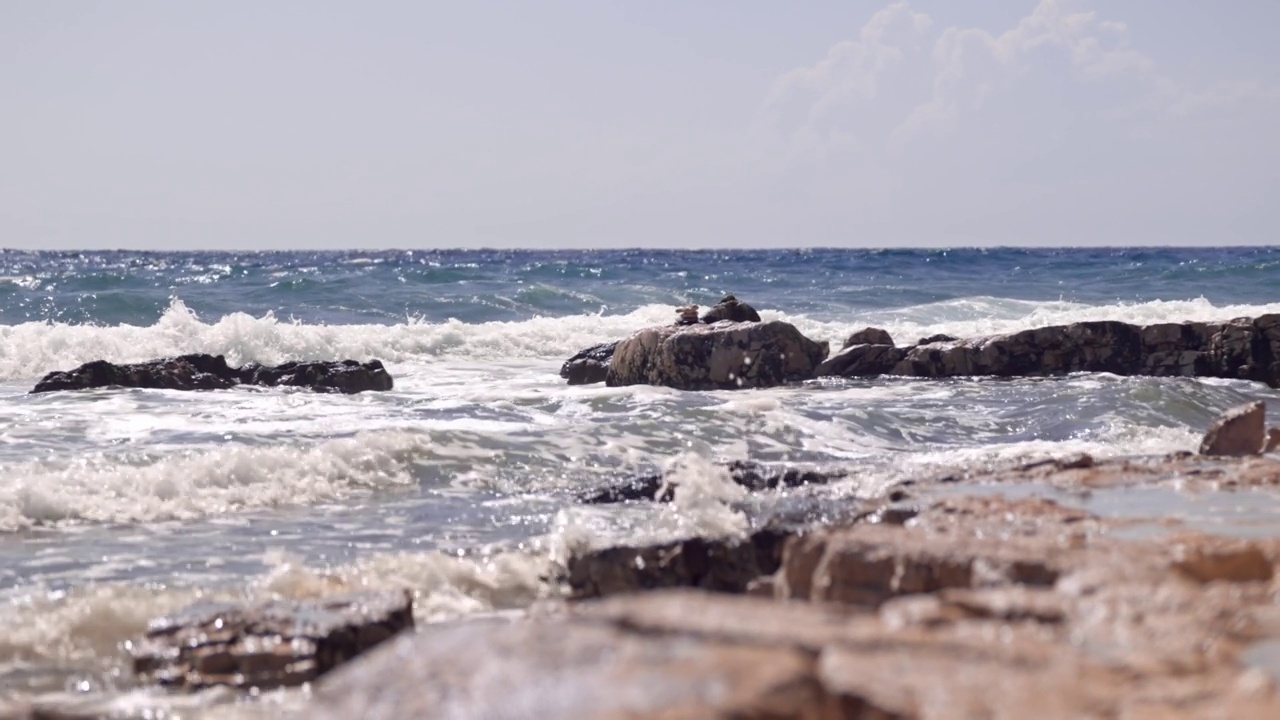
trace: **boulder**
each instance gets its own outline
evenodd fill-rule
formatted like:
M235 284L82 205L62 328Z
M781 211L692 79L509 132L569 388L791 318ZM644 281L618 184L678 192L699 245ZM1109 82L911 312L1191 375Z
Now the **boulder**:
M889 333L883 329L871 327L868 327L851 334L846 340L843 347L847 348L854 345L882 345L893 346L894 343Z
M102 360L89 362L69 371L54 371L43 377L31 392L36 393L109 387L127 387L181 390L205 390L226 389L242 384L269 386L298 386L324 392L356 393L371 390L383 391L392 389L393 381L380 361L375 360L363 363L353 360L337 361L289 362L278 366L264 366L252 364L237 368L229 367L222 355L190 354L140 363L117 364Z
M1265 425L1265 402L1257 401L1232 408L1219 415L1207 430L1200 447L1200 454L1216 456L1243 456L1260 454L1266 450L1268 445L1268 434Z
M599 597L664 587L694 587L717 592L743 593L752 581L777 571L781 562L783 542L791 533L786 530L766 527L747 538L692 538L644 546L617 546L572 553L566 562L567 582L573 598Z
M815 372L817 376L871 377L889 373L907 354L907 350L884 344L859 344L848 346L818 365Z
M739 322L760 322L761 318L755 309L745 303L740 301L730 293L706 312L701 318L702 323L710 324L722 321Z
M791 466L781 467L768 466L749 461L734 461L726 465L731 481L752 491L771 490L781 487L788 488L827 483L844 476L843 473ZM669 486L664 489L664 476L660 473L651 473L630 478L621 482L590 490L578 496L578 502L586 504L606 504L633 501L648 501L669 502L672 498L674 488Z
M817 365L827 356L828 346L805 337L792 325L780 321L731 323L723 322L685 326L667 326L644 329L619 342L611 360L606 382L610 386L649 384L688 390L707 390L769 387L813 378Z
M605 381L610 361L619 341L613 341L592 346L581 351L565 361L560 370L560 377L566 379L570 385L590 384Z
M134 670L140 677L163 685L191 689L222 685L240 689L264 689L305 684L400 632L414 626L411 594L407 593L361 593L308 602L274 601L251 605L201 602L170 616L152 621L144 638L127 646L134 659Z

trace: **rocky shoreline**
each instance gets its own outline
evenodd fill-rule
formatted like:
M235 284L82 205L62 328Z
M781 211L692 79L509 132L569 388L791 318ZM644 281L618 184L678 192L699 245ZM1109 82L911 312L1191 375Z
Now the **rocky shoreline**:
M469 619L413 629L407 595L338 596L312 603L198 607L158 621L132 649L142 678L190 688L217 684L264 688L314 683L289 711L294 717L554 717L1061 718L1094 717L1280 717L1280 532L1215 531L1175 518L1090 512L1087 500L1093 494L1154 491L1278 493L1280 459L1258 449L1238 455L1192 454L1096 461L1084 454L960 477L944 475L903 480L844 521L787 527L767 526L738 537L696 537L656 544L583 550L568 556L561 581L566 592L513 617ZM1205 438L1256 434L1245 407L1225 414ZM99 717L94 712L40 704L9 709L13 717ZM738 465L737 476L783 482L825 477ZM285 712L263 707L263 718Z

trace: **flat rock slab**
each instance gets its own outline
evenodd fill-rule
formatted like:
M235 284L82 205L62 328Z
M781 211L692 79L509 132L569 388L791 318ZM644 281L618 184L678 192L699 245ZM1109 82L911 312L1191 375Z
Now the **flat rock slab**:
M393 389L393 380L380 361L359 362L354 360L301 362L290 362L275 366L249 364L238 368L229 366L222 355L190 354L140 363L117 364L102 360L90 362L68 371L54 371L43 377L30 393L36 393L109 387L126 387L181 390L217 390L243 385L304 387L321 392L355 393L372 390L383 391Z
M135 674L163 685L191 689L222 685L240 689L294 686L309 682L400 632L414 626L411 597L407 592L354 594L314 601L276 601L249 606L230 603L200 603L152 622L144 638L130 646Z

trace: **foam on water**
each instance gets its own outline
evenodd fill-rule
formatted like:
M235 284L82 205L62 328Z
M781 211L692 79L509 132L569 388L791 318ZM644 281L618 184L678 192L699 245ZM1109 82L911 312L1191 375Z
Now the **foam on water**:
M370 491L413 486L412 466L431 456L431 443L427 434L401 431L366 434L326 441L314 446L281 445L266 447L233 445L207 450L184 452L155 459L103 456L65 460L45 460L7 467L0 481L0 531L11 531L35 525L77 521L124 523L169 520L188 520L218 513L331 501Z
M463 616L527 607L536 600L559 592L546 581L556 572L548 551L504 551L493 549L461 558L438 552L372 554L352 564L332 567L306 566L285 552L271 553L272 569L242 584L211 588L188 588L122 583L89 584L63 592L49 592L34 586L9 593L9 599L0 608L0 692L0 696L60 688L111 689L131 684L124 643L142 636L150 620L178 610L198 600L310 599L348 591L409 589L414 595L416 622L435 622Z

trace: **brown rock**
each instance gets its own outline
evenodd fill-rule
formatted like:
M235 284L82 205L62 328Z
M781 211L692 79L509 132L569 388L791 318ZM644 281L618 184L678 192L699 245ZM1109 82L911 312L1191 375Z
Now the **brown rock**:
M1262 400L1229 409L1220 415L1211 425L1205 435L1200 447L1200 454L1214 456L1243 456L1260 454L1265 448L1267 441L1267 433L1265 425L1265 404Z
M1178 543L1174 545L1174 567L1188 577L1201 582L1223 581L1233 582L1270 581L1274 575L1274 566L1272 561L1256 543L1211 539L1199 539L1188 543Z
M659 385L688 390L759 388L812 378L816 367L827 355L827 345L807 339L792 325L779 321L771 322L654 327L640 331L619 343L613 354L606 381L611 386L642 384Z
M1280 448L1280 428L1270 428L1267 432L1267 438L1265 452L1272 452L1279 448Z
M607 718L797 718L819 720L852 717L839 699L828 694L818 680L813 655L787 646L747 646L702 639L648 635L599 621L552 619L512 623L477 622L460 624L398 641L364 661L326 679L315 691L314 710L308 717L378 720L424 717Z
M193 689L221 685L245 689L300 685L314 679L407 628L413 627L412 598L407 594L357 594L310 602L275 601L252 606L223 603L198 603L172 616L153 620L144 639L130 645L136 674L161 684Z

